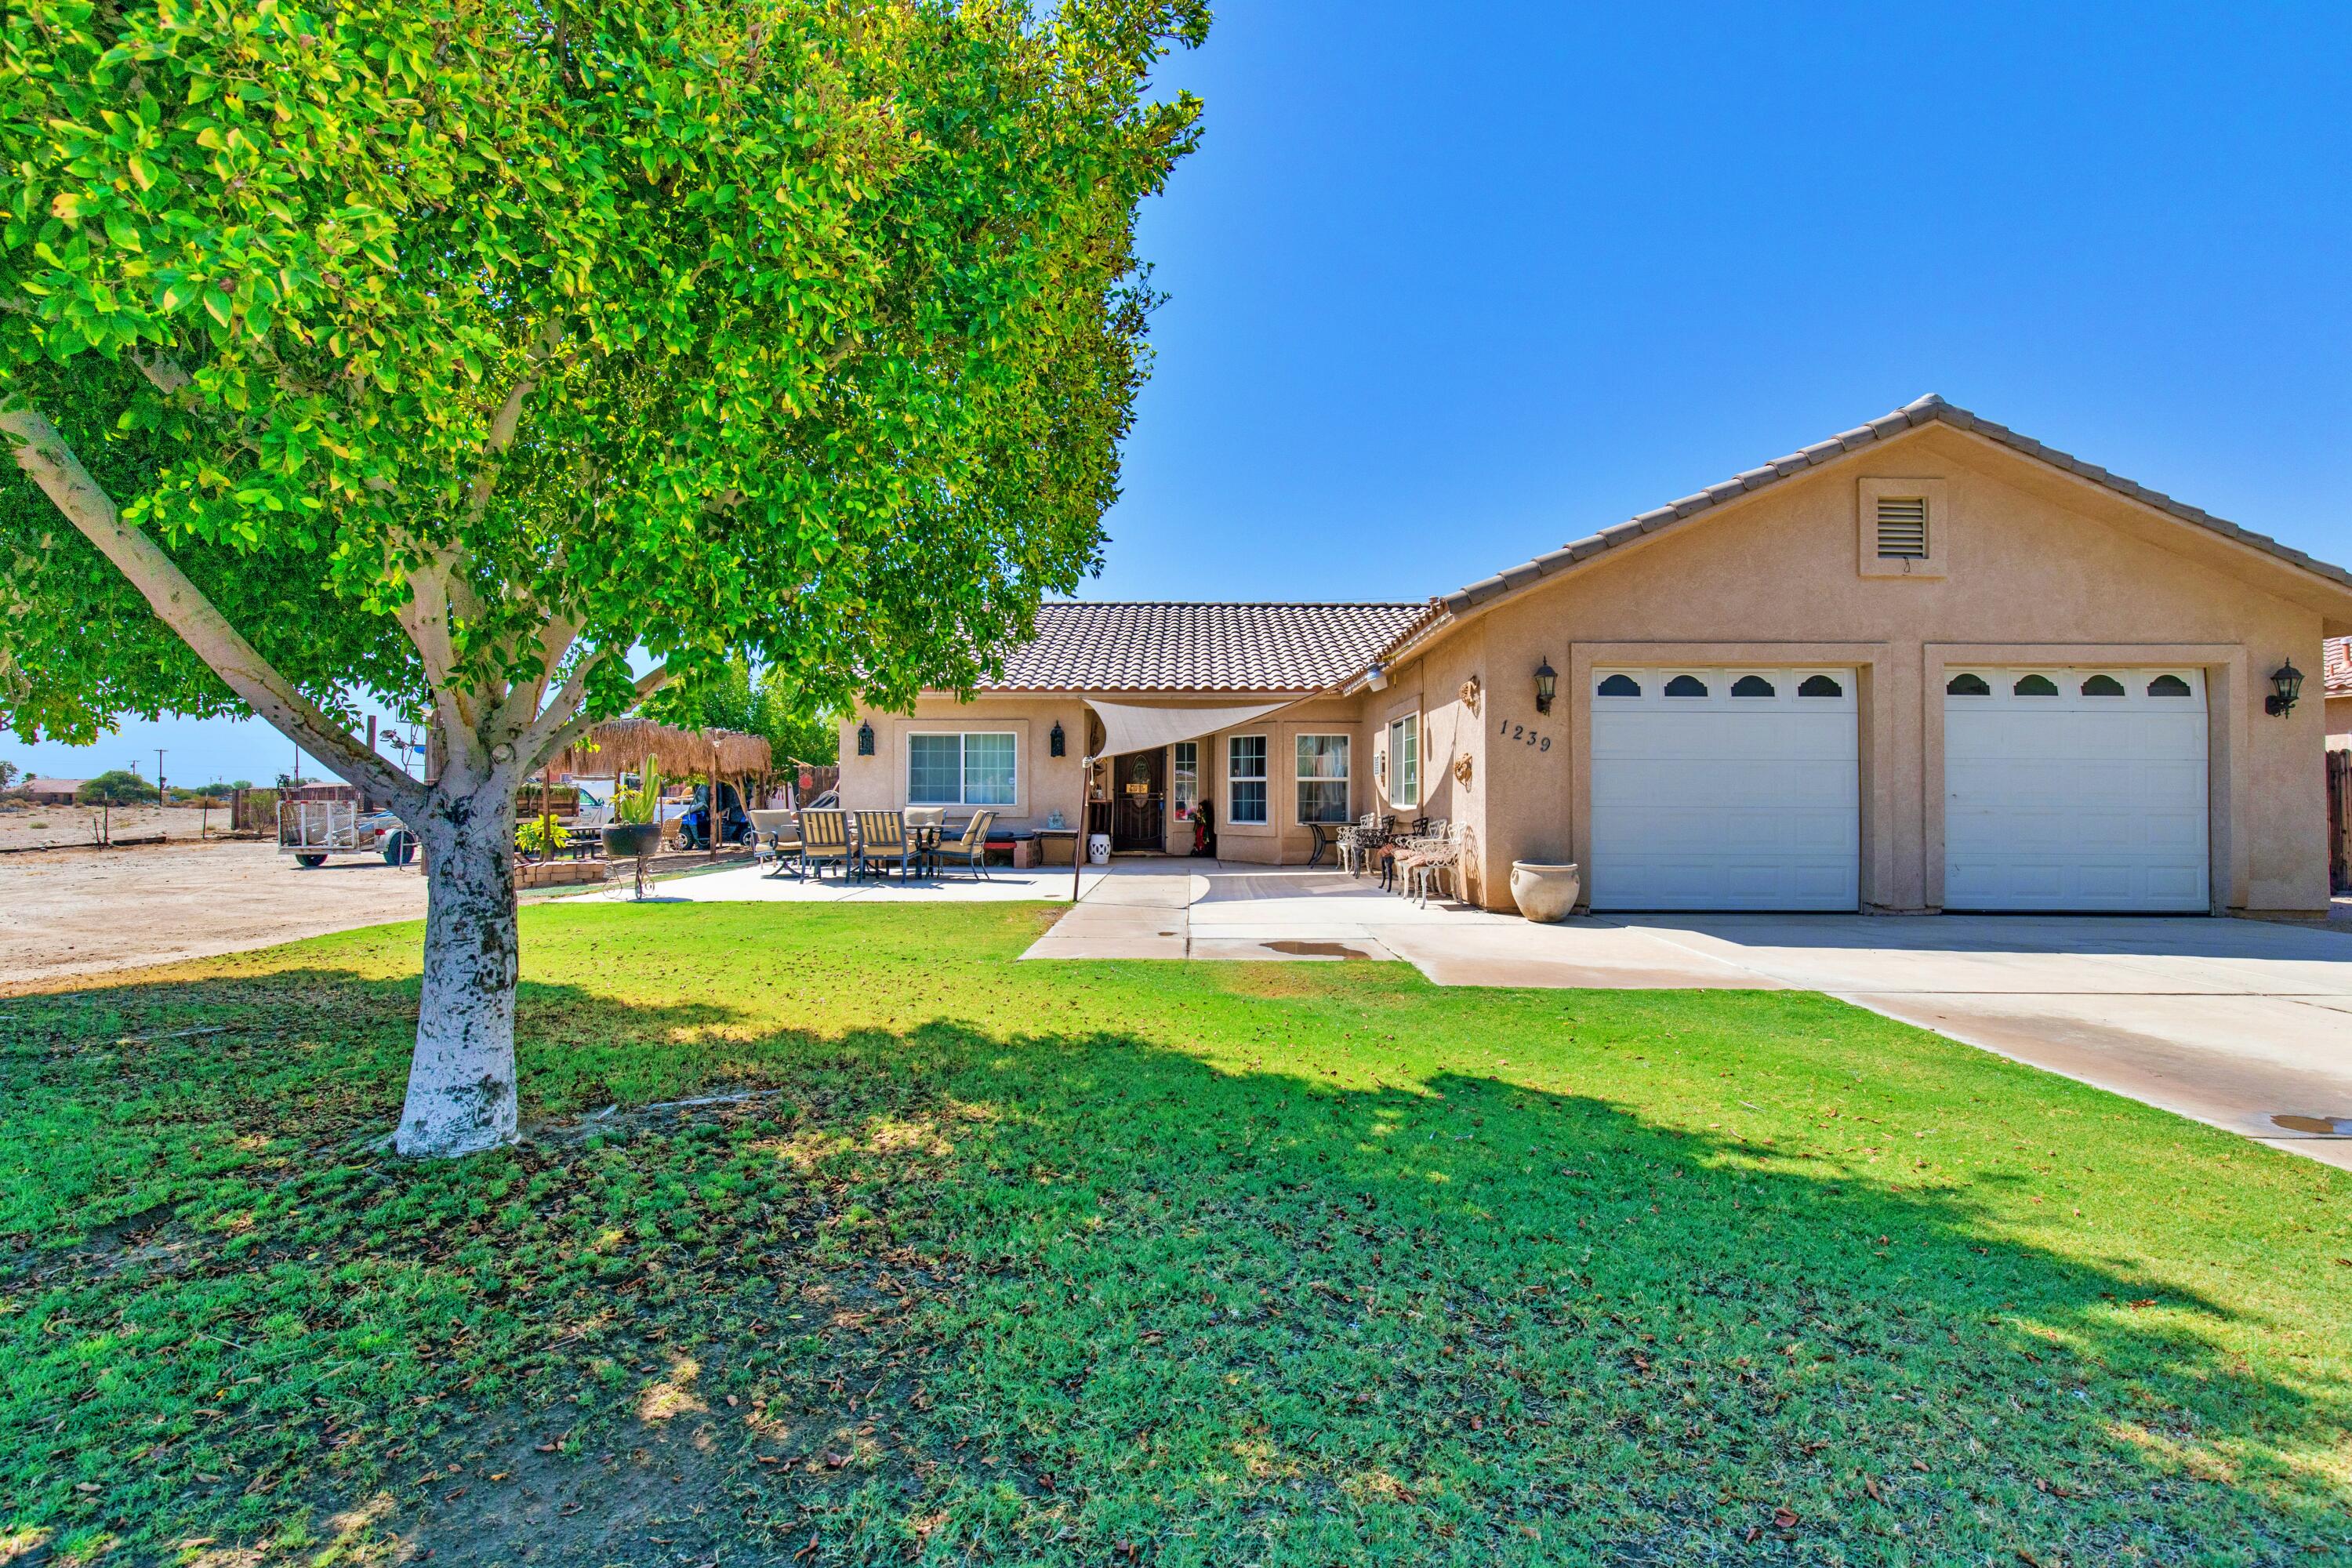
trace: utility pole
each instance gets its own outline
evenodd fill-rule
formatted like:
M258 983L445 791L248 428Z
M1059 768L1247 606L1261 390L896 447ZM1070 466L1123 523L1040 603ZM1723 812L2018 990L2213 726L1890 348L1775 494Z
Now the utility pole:
M165 754L165 749L158 747L156 752L158 764L157 785L159 799L159 806L168 804L164 783L163 758Z

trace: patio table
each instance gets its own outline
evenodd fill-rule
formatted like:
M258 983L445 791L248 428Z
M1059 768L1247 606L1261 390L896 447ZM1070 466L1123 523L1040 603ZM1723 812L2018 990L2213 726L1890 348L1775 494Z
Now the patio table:
M921 874L927 877L936 877L939 869L939 858L944 824L909 824L906 829L908 838L915 845Z
M1033 839L1038 843L1038 865L1045 865L1044 842L1050 840L1068 840L1071 846L1071 854L1074 864L1079 860L1079 831L1075 828L1039 827L1031 831Z
M903 824L903 829L907 842L915 847L921 876L930 877L937 875L943 824ZM887 873L873 864L861 862L864 867L860 876L887 877ZM862 852L863 842L853 819L849 826L849 836L852 845Z

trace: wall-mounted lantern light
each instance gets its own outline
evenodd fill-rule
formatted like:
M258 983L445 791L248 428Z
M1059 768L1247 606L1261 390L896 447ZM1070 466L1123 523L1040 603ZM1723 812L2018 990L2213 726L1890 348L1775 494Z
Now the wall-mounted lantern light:
M1058 758L1066 755L1066 739L1065 731L1061 723L1056 720L1049 734L1049 752L1051 756Z
M2270 677L2275 692L2266 700L2265 710L2269 715L2284 717L2291 712L2298 700L2304 676L2289 662L2282 666Z
M1368 665L1365 672L1368 688L1374 692L1384 690L1388 684L1388 675L1384 665L1376 658Z
M875 754L876 740L874 729L869 721L862 721L858 729L856 747L858 755L870 756Z
M1547 658L1535 672L1536 707L1538 713L1549 713L1557 687L1557 672L1550 667Z

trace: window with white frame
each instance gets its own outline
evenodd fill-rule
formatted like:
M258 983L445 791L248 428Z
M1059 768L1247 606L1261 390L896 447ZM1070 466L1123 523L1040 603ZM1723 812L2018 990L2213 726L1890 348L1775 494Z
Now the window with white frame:
M1264 735L1241 735L1229 737L1227 778L1228 782L1228 825L1263 825L1268 821L1267 737Z
M908 735L908 804L921 805L1009 806L1016 803L1016 736L1011 732L918 732Z
M1420 741L1417 714L1406 714L1391 721L1388 728L1387 799L1391 805L1417 807L1420 803L1419 785Z
M1180 820L1189 820L1200 798L1199 748L1197 741L1178 742L1172 744L1171 794L1175 816Z
M1296 736L1296 779L1297 820L1301 824L1343 824L1349 820L1350 737L1344 734L1301 734Z

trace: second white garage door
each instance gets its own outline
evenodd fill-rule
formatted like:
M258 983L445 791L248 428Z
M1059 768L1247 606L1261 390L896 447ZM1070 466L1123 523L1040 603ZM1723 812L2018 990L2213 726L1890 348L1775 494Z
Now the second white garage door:
M2197 669L1985 668L1950 670L1944 700L1946 767L1944 907L1950 910L2194 912L2209 910L2208 728L2202 672Z
M1858 902L1859 800L1855 681L1853 670L1626 668L1595 670L1591 692L1592 765L1591 900L1595 910L1853 910Z

